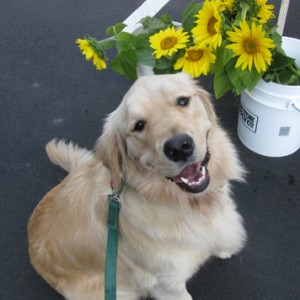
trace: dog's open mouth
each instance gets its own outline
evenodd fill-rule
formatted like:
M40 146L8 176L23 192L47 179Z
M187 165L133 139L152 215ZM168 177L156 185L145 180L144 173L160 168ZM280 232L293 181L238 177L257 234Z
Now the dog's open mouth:
M202 162L189 165L186 166L177 176L173 178L173 181L177 184L183 189L191 193L199 193L203 191L208 187L210 179L209 177L209 173L207 167L207 166L210 156L209 152L208 151L205 158Z

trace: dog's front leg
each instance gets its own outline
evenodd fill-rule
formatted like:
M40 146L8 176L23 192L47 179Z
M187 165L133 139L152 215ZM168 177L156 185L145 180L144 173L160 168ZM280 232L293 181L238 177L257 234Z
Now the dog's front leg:
M191 295L187 292L185 283L183 284L181 284L174 289L171 290L163 286L156 286L154 290L153 290L151 294L158 300L175 300L173 299L180 300L192 300L192 299Z
M224 259L229 258L233 255L237 253L242 249L245 244L247 236L245 229L244 229L242 217L240 215L236 210L234 205L231 199L228 199L226 206L220 215L214 220L216 236L215 245L215 249L213 254L218 257Z

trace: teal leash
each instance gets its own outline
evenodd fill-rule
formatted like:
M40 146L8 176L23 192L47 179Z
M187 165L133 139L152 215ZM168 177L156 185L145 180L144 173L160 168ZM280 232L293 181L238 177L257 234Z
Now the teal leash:
M106 251L105 274L105 300L116 300L117 274L117 264L118 252L119 222L119 213L121 208L120 195L125 187L127 183L126 182L122 182L120 189L116 192L113 191L111 195L109 195L108 200L109 204L108 209L108 218L107 223L108 229L107 246Z

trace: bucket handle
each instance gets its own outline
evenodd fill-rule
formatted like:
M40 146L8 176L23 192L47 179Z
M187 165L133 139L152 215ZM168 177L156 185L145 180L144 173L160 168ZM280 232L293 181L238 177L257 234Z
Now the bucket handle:
M300 111L300 102L292 101L290 101L288 107L289 110L293 110L294 109L298 111L299 113Z
M299 113L300 111L300 105L299 107L294 103L292 103L292 105Z

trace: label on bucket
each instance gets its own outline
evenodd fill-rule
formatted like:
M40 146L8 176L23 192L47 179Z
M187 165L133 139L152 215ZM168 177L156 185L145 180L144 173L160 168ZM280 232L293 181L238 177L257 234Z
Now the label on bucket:
M259 118L255 114L251 112L244 106L243 107L243 103L241 101L239 113L239 117L244 125L250 130L255 133L256 133L258 120Z
M280 127L279 134L279 136L289 136L291 127Z

